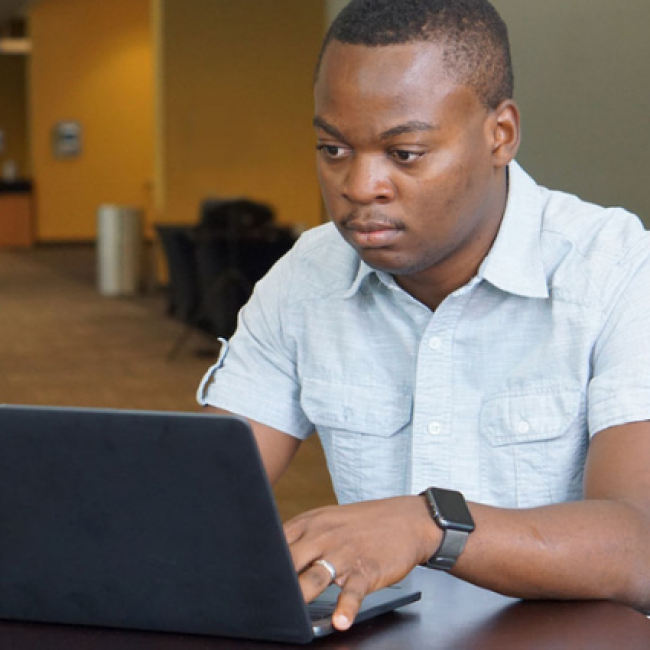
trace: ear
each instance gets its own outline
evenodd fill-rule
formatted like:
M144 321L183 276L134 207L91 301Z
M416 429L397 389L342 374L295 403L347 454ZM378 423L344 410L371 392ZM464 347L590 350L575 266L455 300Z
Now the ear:
M498 107L494 110L492 117L492 155L495 168L502 168L509 164L515 157L519 148L521 134L519 109L513 100L508 99L501 102Z

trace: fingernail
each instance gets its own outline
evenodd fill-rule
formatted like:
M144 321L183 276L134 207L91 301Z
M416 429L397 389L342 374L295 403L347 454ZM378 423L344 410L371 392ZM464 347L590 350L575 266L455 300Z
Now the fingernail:
M337 614L333 616L333 622L335 627L340 630L347 630L351 624L349 620L345 615L341 614Z

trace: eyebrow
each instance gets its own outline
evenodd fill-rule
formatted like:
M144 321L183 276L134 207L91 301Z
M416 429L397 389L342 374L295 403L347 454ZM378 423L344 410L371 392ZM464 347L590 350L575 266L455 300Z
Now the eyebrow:
M412 120L389 129L383 132L379 135L380 139L385 140L404 134L409 133L425 131L426 132L439 129L440 127L429 123L415 120Z
M341 141L345 141L345 137L343 136L342 132L332 125L323 119L317 116L315 116L313 120L313 126L326 132Z
M439 129L440 127L429 123L416 120L412 120L402 124L398 125L380 133L378 137L382 140L387 140L394 137L408 133L419 132L426 132ZM313 127L321 129L336 138L342 141L346 140L341 131L320 117L316 116L313 120Z

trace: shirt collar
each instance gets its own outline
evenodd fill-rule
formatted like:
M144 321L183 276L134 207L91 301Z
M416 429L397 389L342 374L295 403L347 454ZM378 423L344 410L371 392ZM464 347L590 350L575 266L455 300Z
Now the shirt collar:
M548 298L549 294L541 250L542 206L539 188L532 178L514 161L509 166L509 190L505 213L498 234L492 247L479 269L479 276L501 289L514 294L535 298Z
M509 166L509 189L505 213L498 234L492 247L480 267L478 276L504 291L531 298L549 298L549 293L542 259L540 238L541 232L542 208L538 185L514 160ZM374 274L387 286L395 286L394 278L387 273L376 271L359 258L359 266L355 278L343 297L348 298L356 294L366 278Z
M376 274L381 276L386 274L376 271L369 266L362 260L358 257L359 264L357 272L352 283L349 288L345 293L343 297L346 298L350 298L356 294L367 277L371 275Z

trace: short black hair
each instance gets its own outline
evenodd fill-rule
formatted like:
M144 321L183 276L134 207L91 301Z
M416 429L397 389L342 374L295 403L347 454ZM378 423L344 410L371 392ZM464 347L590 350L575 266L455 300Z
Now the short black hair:
M335 18L324 39L316 70L317 76L326 47L331 41L375 47L424 41L440 43L443 47L446 72L456 81L472 88L483 105L489 109L494 109L504 100L513 97L514 80L507 27L495 8L486 0L351 0Z

